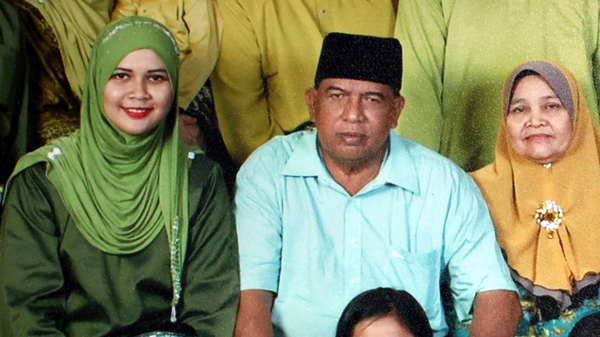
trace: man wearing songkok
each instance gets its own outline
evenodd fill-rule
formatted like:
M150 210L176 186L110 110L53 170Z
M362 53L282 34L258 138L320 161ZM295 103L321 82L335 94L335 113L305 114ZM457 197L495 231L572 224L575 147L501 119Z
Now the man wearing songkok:
M281 0L215 0L223 23L222 40L216 65L210 79L214 95L214 102L218 125L228 151L238 169L252 152L275 136L291 133L310 119L304 101L304 89L312 84L324 36L331 32L340 32L387 37L393 36L398 0L303 0L299 1Z
M311 119L317 129L276 137L253 153L238 174L235 208L240 250L242 293L236 328L236 336L334 336L337 321L347 303L364 290L380 287L389 287L409 291L424 308L437 337L448 334L439 288L443 272L447 269L457 317L462 321L472 320L471 336L513 336L521 313L514 286L497 244L487 207L475 183L459 167L440 155L393 133L405 99L399 95L402 74L401 47L397 39L332 33L324 41L313 87L305 93Z

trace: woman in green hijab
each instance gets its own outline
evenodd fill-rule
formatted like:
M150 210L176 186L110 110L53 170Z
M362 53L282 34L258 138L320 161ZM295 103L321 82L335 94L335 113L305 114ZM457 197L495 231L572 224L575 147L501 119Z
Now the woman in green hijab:
M175 40L164 26L148 18L132 16L108 24L99 35L93 48L83 93L80 130L69 137L60 139L22 158L8 183L0 234L0 333L2 337L33 335L102 336L127 336L175 323L192 328L199 336L232 336L239 296L239 275L236 234L228 197L218 165L188 149L179 141L177 115L178 52Z

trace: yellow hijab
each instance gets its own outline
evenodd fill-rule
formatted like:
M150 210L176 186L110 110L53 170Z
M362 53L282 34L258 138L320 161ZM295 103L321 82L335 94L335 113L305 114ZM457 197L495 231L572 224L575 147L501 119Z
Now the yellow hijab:
M506 253L509 266L522 278L528 280L529 288L540 287L550 290L565 292L570 295L578 290L577 283L600 272L600 228L597 210L600 205L600 138L583 96L572 74L563 67L542 61L524 63L514 70L505 83L503 98L503 119L498 135L494 162L472 174L488 204L496 231L499 244ZM566 154L549 168L531 161L518 154L510 144L506 123L506 117L515 80L518 74L525 70L533 70L543 77L571 113L573 124L573 138ZM553 234L536 222L536 209L547 200L555 201L563 210L562 222Z

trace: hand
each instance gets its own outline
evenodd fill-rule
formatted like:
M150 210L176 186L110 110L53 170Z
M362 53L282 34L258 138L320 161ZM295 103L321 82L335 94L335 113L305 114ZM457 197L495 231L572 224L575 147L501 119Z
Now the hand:
M184 114L180 114L179 117L180 133L180 137L182 141L189 145L201 147L202 143L202 136L199 127L197 123L197 119L188 115Z

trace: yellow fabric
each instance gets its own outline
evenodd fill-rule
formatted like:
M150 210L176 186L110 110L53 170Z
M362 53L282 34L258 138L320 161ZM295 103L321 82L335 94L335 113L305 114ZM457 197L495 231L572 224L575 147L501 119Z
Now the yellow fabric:
M113 0L85 0L69 1L47 0L25 0L29 4L37 9L52 29L58 43L66 75L69 81L72 91L81 99L83 90L85 75L92 47L98 33L109 21L113 4Z
M567 291L571 295L573 283L582 280L586 274L600 272L600 232L598 206L600 202L600 138L582 93L572 74L562 67L557 66L567 78L573 98L574 110L574 122L573 139L565 155L548 169L521 156L514 151L509 141L505 117L502 122L497 140L495 162L477 171L472 174L489 206L500 246L506 252L509 266L521 276L546 289ZM564 214L562 223L552 239L548 238L546 229L537 224L535 218L536 208L545 200L554 200L561 206ZM504 111L508 109L505 102Z
M178 103L181 108L186 109L205 83L213 69L218 56L221 32L222 26L213 0L118 0L111 16L112 22L125 16L138 15L148 17L160 22L168 28L176 39L180 52L180 70Z
M219 127L228 150L238 166L258 147L274 136L290 131L309 119L304 93L306 88L314 85L314 77L323 38L327 33L334 31L387 37L392 36L395 18L392 0L216 0L224 23L221 51L211 81Z

